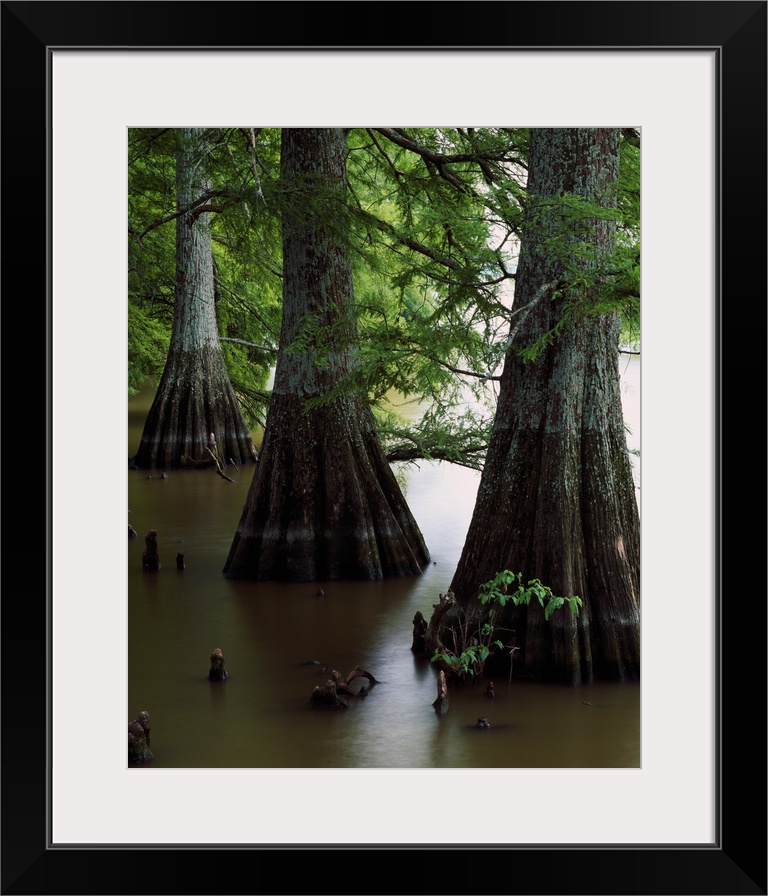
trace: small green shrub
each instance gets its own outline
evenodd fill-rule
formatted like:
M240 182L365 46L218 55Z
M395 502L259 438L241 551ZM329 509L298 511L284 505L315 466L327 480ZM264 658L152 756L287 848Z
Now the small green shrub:
M501 570L490 580L480 586L478 597L480 604L486 608L486 619L475 628L471 628L465 618L458 631L452 627L455 650L437 648L430 660L442 663L446 670L459 679L482 678L485 663L494 651L505 646L498 636L503 629L495 623L497 607L504 607L509 603L519 606L523 604L528 605L534 597L544 609L545 619L549 620L554 612L566 605L576 617L584 602L577 596L562 597L554 595L551 589L536 578L529 580L523 585L522 573L514 573L509 570Z

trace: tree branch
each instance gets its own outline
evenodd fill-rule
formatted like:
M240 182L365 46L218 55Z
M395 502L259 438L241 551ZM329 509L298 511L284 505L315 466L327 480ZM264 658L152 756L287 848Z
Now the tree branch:
M385 454L387 461L392 462L413 462L419 460L444 461L473 470L482 470L484 456L488 446L486 443L477 443L453 451L438 448L428 451L417 446L410 448L403 446L393 449Z
M142 230L139 230L131 226L130 220L128 226L128 232L132 235L141 240L150 232L188 213L193 212L196 218L201 213L205 211L221 211L221 207L208 206L204 205L212 198L219 197L225 195L225 191L206 191L204 194L188 206L178 209L173 213L154 221Z
M436 152L416 142L404 129L376 128L375 130L394 143L430 161L438 167L448 164L467 162L474 162L479 164L480 160L487 162L495 161L500 162L519 163L519 160L504 153L489 153L481 151L469 153L458 153L446 154Z
M463 369L455 367L440 359L431 355L425 355L428 359L453 373L464 376L480 379L484 381L500 381L501 377L496 375L492 375L482 374L478 372Z
M222 469L219 461L216 455L206 446L206 449L213 459L215 463L216 467L216 471L220 477L230 482L235 483L235 481L225 474Z
M243 345L248 347L253 348L272 354L277 354L278 350L279 349L268 346L254 343L242 339L223 336L219 337L220 342L225 342Z

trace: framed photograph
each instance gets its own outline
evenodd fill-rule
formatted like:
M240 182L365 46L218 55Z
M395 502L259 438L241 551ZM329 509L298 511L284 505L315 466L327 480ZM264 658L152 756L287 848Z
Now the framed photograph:
M756 389L764 414L766 213L766 2L607 2L359 3L349 6L299 2L210 3L2 2L2 40L6 333L27 344L7 353L6 418L15 427L5 466L23 465L6 538L5 638L2 893L371 893L766 894L766 586L743 561L764 557L765 538L746 499L759 492L745 446L755 441L744 398ZM468 125L508 127L620 127L637 129L642 138L642 748L639 768L160 768L132 774L125 766L127 653L125 547L126 341L126 162L128 129L138 127ZM44 463L19 436L21 422L37 420L39 395L44 398ZM45 538L27 488L44 482Z

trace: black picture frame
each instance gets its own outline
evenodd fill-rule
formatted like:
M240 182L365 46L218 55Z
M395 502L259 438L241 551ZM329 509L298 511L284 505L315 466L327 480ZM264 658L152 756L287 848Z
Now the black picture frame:
M6 468L17 480L10 494L3 553L7 584L2 604L3 640L2 894L416 893L643 894L736 896L766 893L766 611L764 571L753 567L765 558L764 505L754 508L754 495L765 496L766 179L766 2L466 2L426 3L358 2L353 4L252 2L2 2L2 211L7 352L5 376ZM49 56L51 48L238 47L251 32L256 46L291 48L442 48L711 48L717 51L719 82L718 336L717 557L717 841L708 847L637 845L594 847L580 844L524 847L325 846L258 849L211 847L50 848L48 823L49 777L49 664L51 383L50 379ZM428 801L418 808L431 834L443 823ZM84 739L97 718L73 719L73 731ZM255 6L267 29L251 26ZM92 474L84 457L84 477Z

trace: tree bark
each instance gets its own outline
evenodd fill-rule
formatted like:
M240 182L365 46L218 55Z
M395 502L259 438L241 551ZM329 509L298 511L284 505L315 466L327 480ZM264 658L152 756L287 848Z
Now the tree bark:
M282 141L282 186L300 200L283 217L283 322L275 379L260 459L224 570L227 577L295 581L347 579L368 580L421 574L430 556L381 446L376 425L365 397L344 386L356 363L357 343L352 276L345 231L346 193L346 135L342 129L284 129Z
M205 138L202 129L180 127L177 131L177 207L190 210L177 217L176 244L176 289L171 341L164 371L144 426L139 448L133 462L140 469L174 469L210 459L206 449L213 440L218 447L218 458L223 467L232 462L237 466L255 461L257 457L250 430L244 419L227 372L219 340L215 308L213 262L209 214L190 207L210 187L204 173Z
M618 165L618 131L611 129L532 129L527 217L516 280L515 307L531 306L506 356L492 437L467 538L451 586L460 605L472 612L480 585L504 569L522 572L524 581L537 577L559 596L580 596L585 604L577 617L566 607L555 612L547 622L538 602L506 612L502 617L516 633L515 675L575 683L640 676L640 537L638 509L622 414L618 357L620 319L617 313L580 314L531 362L519 354L555 326L575 298L586 311L600 296L599 268L610 261L615 239L615 224L599 215L567 224L568 194L608 208L614 205Z

